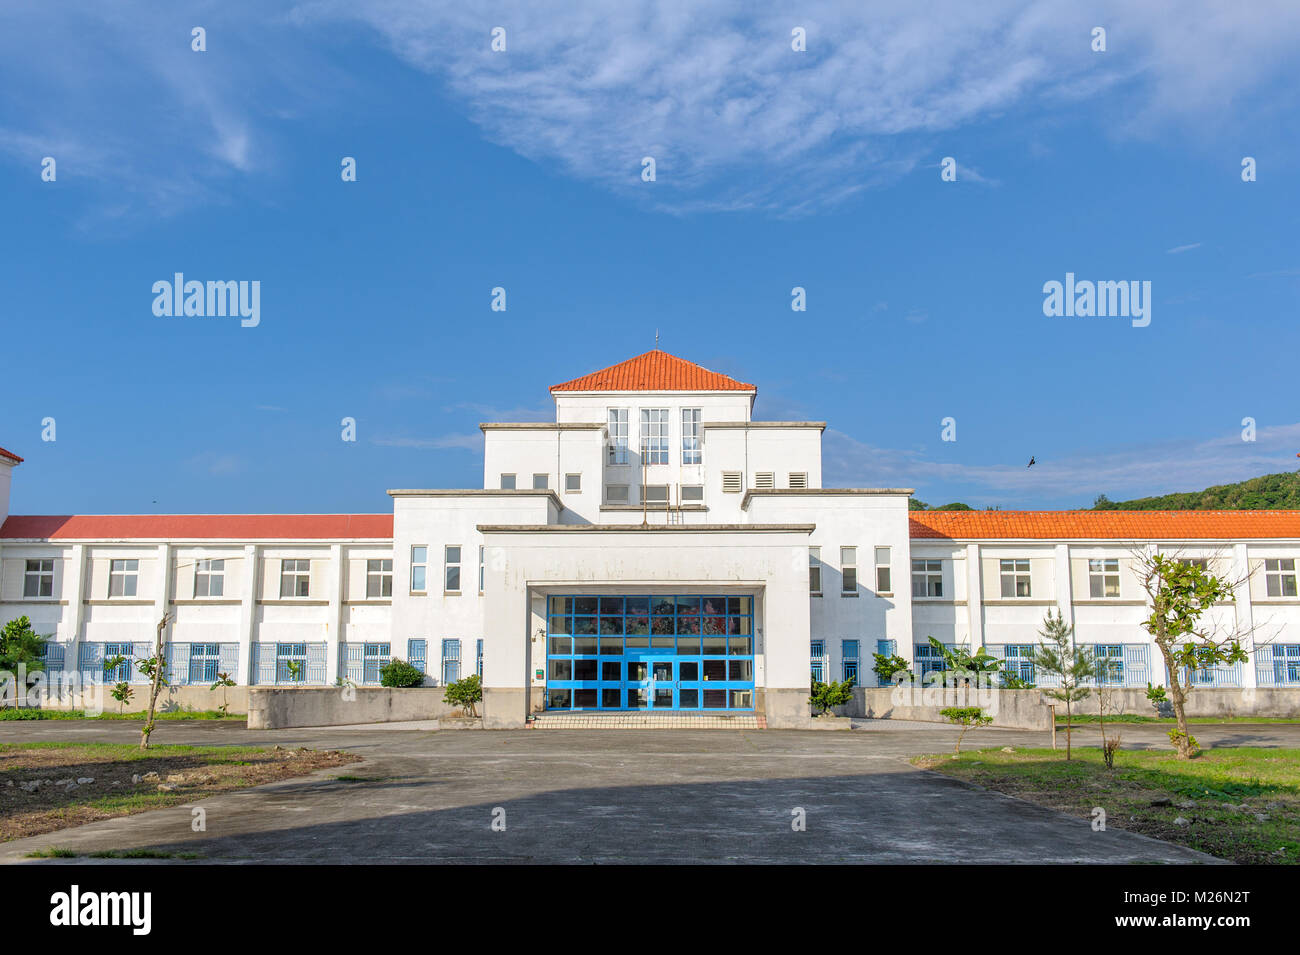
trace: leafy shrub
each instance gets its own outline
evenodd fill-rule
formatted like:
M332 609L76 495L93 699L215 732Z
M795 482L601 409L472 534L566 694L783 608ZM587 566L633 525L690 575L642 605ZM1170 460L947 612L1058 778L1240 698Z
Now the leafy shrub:
M853 677L839 683L833 682L825 683L818 681L812 681L809 702L817 709L820 714L824 714L833 707L850 703L852 698Z
M891 685L894 681L894 676L901 673L908 677L912 677L909 665L905 659L897 655L888 655L873 653L874 663L872 670L878 677L881 685Z
M458 706L468 715L477 716L475 704L482 700L482 691L481 680L478 674L474 673L446 686L443 701L451 705Z
M961 727L954 751L955 755L960 752L960 744L966 732L973 726L985 726L993 723L993 717L985 714L981 707L949 707L940 710L940 714L953 723Z
M383 687L416 687L423 684L425 676L421 670L408 662L394 657L390 662L380 668L380 682Z

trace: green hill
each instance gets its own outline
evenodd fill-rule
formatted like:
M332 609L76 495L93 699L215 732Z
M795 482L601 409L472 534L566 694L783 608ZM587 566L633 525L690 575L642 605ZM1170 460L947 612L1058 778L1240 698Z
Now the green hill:
M1300 509L1300 473L1288 472L1257 477L1238 483L1209 487L1202 491L1183 492L1119 502L1111 501L1101 494L1097 499L1092 510L1165 510Z

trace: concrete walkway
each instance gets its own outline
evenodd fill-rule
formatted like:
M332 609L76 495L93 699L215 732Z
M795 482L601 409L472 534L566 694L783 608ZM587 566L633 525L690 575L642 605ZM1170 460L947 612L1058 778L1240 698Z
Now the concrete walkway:
M148 847L177 853L198 852L203 862L364 863L533 862L1036 863L1217 862L1204 854L1117 830L1092 832L1089 823L908 766L908 756L951 749L953 728L926 724L873 723L863 732L685 731L426 732L380 728L247 731L238 723L162 723L154 735L157 743L298 745L349 750L366 761L342 769L0 845L0 862L22 862L33 849L57 846L81 852ZM134 724L48 722L0 723L0 743L43 739L137 741ZM1300 746L1300 726L1201 727L1197 732L1204 745ZM984 729L967 734L966 748L1047 745L1048 734ZM1124 746L1167 746L1162 727L1127 726ZM191 805L206 809L207 832L191 832ZM796 807L806 813L807 831L791 831ZM362 776L366 782L340 782L338 775ZM492 829L504 810L505 831Z

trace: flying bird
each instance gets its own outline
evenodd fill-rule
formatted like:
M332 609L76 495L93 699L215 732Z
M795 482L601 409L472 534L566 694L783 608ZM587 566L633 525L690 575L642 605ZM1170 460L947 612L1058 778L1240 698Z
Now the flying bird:
M1031 456L1031 458L1027 466L1027 467L1031 467L1034 466L1035 462L1035 457Z

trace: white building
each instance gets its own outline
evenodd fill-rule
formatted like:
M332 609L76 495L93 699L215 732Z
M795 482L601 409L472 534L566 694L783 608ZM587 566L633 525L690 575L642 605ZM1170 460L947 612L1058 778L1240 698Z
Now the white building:
M809 674L873 685L872 653L898 653L924 672L930 635L949 645L987 646L1017 670L1047 611L1058 607L1076 625L1076 639L1115 659L1124 686L1165 680L1140 623L1144 604L1131 564L1137 546L1205 558L1235 577L1253 573L1235 602L1217 610L1271 640L1252 652L1252 665L1196 675L1217 686L1300 686L1300 607L1294 562L1300 553L1300 512L909 512L909 489L823 489L820 422L754 422L756 388L657 350L554 387L555 423L486 423L483 488L392 490L392 515L8 516L9 474L22 459L0 451L0 619L26 615L50 641L49 668L81 671L84 679L132 678L130 663L109 674L106 659L147 655L157 621L169 611L170 681L205 685L226 671L242 684L378 682L378 668L393 656L412 660L436 682L481 672L487 726L518 726L540 709L658 709L762 713L770 726L797 725L806 717Z

